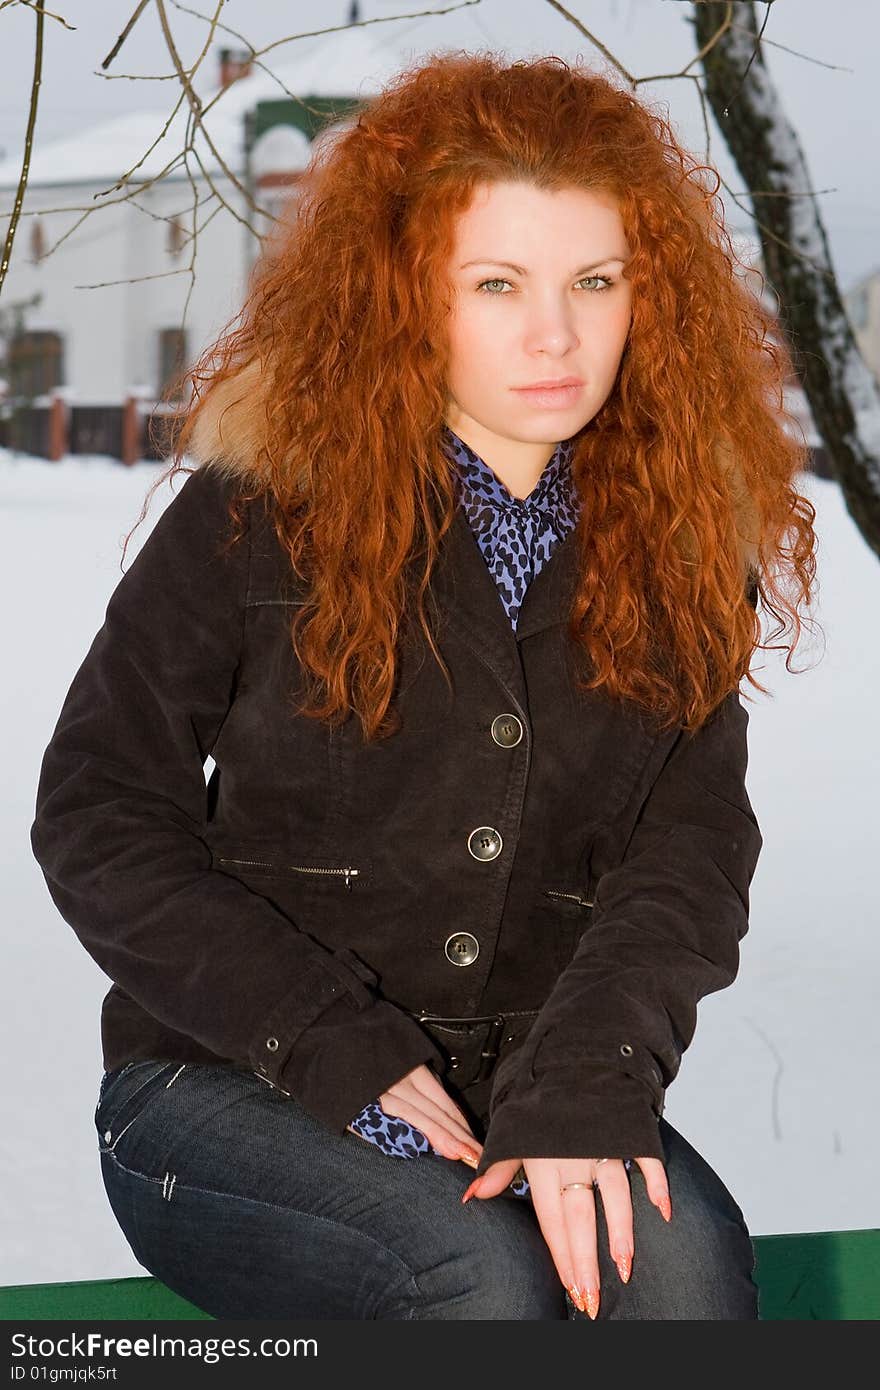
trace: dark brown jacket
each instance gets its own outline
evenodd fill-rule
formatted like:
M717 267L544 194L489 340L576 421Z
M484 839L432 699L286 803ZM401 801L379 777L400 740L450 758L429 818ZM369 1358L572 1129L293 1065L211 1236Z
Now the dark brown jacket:
M185 480L112 594L103 623L72 682L42 763L30 841L58 910L112 982L101 1013L104 1066L150 1057L229 1063L282 1088L339 1134L360 1109L419 1063L429 1061L486 1134L480 1172L498 1158L537 1156L664 1156L656 1121L695 1027L698 1000L732 983L748 918L748 893L762 840L745 788L748 714L736 690L696 735L655 733L636 708L576 692L565 618L577 533L566 536L527 591L515 634L464 514L458 512L431 582L453 694L427 645L408 637L401 653L400 732L381 744L365 745L355 717L337 730L290 713L298 673L287 629L297 592L262 502L249 503L247 535L223 554L234 475L205 465ZM416 1015L484 1016L506 1014L495 1070L477 1080L486 1027L463 1039ZM211 754L216 765L206 787L204 764Z

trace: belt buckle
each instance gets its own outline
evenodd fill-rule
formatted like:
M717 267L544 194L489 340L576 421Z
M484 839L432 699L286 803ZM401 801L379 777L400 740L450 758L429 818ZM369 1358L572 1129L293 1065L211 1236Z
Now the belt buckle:
M481 1048L479 1068L473 1081L478 1082L486 1080L491 1074L499 1055L500 1040L506 1024L506 1016L501 1013L496 1013L479 1016L444 1016L421 1013L417 1016L419 1022L450 1024L458 1023L467 1024L488 1023L490 1026Z

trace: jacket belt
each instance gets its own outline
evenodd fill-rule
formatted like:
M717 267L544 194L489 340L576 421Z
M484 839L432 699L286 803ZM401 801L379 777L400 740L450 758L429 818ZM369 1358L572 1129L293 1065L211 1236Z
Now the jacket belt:
M488 1079L494 1069L503 1043L511 1040L521 1029L521 1022L528 1021L528 1027L539 1013L539 1009L515 1010L468 1016L446 1016L425 1012L405 1011L427 1030L446 1054L450 1070L462 1069L472 1070L474 1074L462 1078L459 1084L468 1085ZM476 1041L480 1042L479 1054L473 1058L473 1048Z

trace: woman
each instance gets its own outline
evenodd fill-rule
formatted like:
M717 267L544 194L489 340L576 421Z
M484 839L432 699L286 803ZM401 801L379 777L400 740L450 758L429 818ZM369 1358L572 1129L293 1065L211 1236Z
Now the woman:
M172 470L190 453L193 470L110 598L105 622L76 674L43 761L31 842L57 907L113 983L102 1009L103 1073L95 1118L107 1197L139 1262L214 1316L385 1319L755 1319L750 1233L724 1182L663 1117L664 1097L694 1032L698 999L733 982L761 836L745 787L747 714L738 690L760 634L756 600L797 620L813 565L812 505L791 486L804 452L782 428L781 384L788 365L764 312L740 279L714 198L662 119L603 77L553 58L505 66L492 55L437 55L392 82L308 170L293 216L258 265L240 325L198 363Z

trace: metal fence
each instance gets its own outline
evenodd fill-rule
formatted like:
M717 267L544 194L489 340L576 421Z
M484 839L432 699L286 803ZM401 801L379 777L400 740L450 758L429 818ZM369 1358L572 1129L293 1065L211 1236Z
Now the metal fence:
M67 455L103 455L131 464L143 460L162 462L171 457L173 442L175 408L166 402L153 403L130 397L120 404L90 404L68 403L59 395L32 400L0 402L0 447L58 462Z
M67 425L67 453L108 455L121 460L123 456L123 406L74 405L70 407Z
M49 427L50 411L49 407L20 407L0 416L0 446L13 450L44 458L50 458L49 439Z

